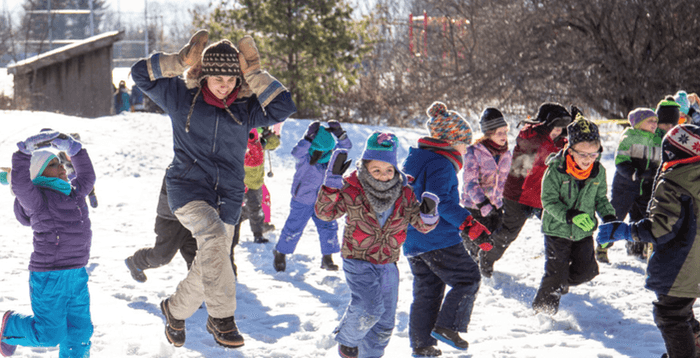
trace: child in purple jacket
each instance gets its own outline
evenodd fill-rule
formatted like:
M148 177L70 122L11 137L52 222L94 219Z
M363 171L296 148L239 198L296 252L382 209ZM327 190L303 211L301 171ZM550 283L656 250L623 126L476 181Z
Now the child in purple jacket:
M93 327L89 308L88 275L85 267L88 261L92 235L86 200L95 183L95 173L87 151L81 148L81 143L69 136L55 131L44 131L18 143L19 150L13 154L11 184L16 197L29 218L34 233L33 240L34 250L30 259L30 294L33 316L27 316L8 311L2 315L0 350L3 356L11 356L18 345L30 347L43 347L60 346L59 357L89 357ZM49 146L59 151L65 151L72 159L77 178L68 182L65 168L60 164L55 151L45 147Z
M277 272L286 271L286 260L285 255L293 253L309 219L313 219L318 231L323 258L321 268L331 271L336 271L340 268L333 263L331 254L340 252L340 248L337 236L338 226L335 220L327 222L320 219L314 214L314 206L320 188L323 182L331 155L335 148L351 150L352 144L338 121L328 121L328 127L322 126L320 122L314 121L308 127L303 137L292 150L292 155L296 160L296 171L293 178L291 207L289 215L279 237L278 243L273 251L274 257L273 266Z
M513 155L508 150L508 135L509 127L502 114L497 108L486 108L481 114L480 125L483 136L472 145L468 147L464 159L463 182L460 204L469 210L473 217L488 228L490 232L494 232L501 226L503 213L503 193L506 179L510 170ZM465 247L478 264L479 247L470 240L464 240Z

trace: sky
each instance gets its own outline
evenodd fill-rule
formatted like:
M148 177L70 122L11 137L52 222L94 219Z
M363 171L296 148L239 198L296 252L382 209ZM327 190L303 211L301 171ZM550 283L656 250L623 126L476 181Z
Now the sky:
M90 211L93 239L88 271L90 275L91 309L95 332L92 338L92 357L207 358L224 357L287 358L296 357L338 357L333 332L351 297L342 272L330 272L320 269L321 254L315 225L309 223L294 254L288 256L287 272L274 272L272 251L289 212L290 188L295 166L290 151L311 121L289 118L282 128L282 144L264 164L275 175L264 178L272 196L272 223L278 228L267 236L271 243L255 245L248 223L243 223L241 243L235 251L238 269L236 321L246 344L237 350L219 347L205 329L206 311L202 308L187 320L187 341L183 347L175 348L164 339L164 322L158 303L173 293L177 284L186 276L186 265L179 255L167 266L146 271L148 282L135 283L124 264L124 259L140 248L153 245L156 204L164 171L172 158L171 126L167 115L128 113L91 119L44 112L0 111L4 126L0 134L0 166L8 166L17 142L47 126L63 132L79 132L98 174L95 188L100 206ZM660 357L665 351L661 336L653 321L652 312L653 293L644 289L645 263L626 255L623 243L610 248L610 264L600 264L600 275L590 282L573 288L562 299L559 313L553 316L533 313L530 305L542 277L544 264L543 241L539 220L531 219L501 260L496 263L494 277L482 280L468 332L462 335L470 344L468 351L458 351L439 343L445 358L595 357L600 358L631 357L635 358ZM12 309L20 313L31 314L27 267L32 248L32 231L16 222L12 210L13 198L7 186L1 186L0 194L0 310ZM408 321L412 296L412 275L405 256L401 256L398 265L400 277L396 324L385 357L409 357L411 352L408 334ZM400 137L399 161L403 160L418 138L426 134L424 129L385 128L343 124L353 144L350 157L356 159L360 157L366 139L374 129L390 130ZM614 168L612 148L616 148L617 128L602 125L605 151L602 160L611 182ZM14 357L58 357L58 348L18 348ZM334 254L335 263L341 263L340 255ZM510 140L512 146L516 131L512 130ZM343 231L344 218L338 222Z

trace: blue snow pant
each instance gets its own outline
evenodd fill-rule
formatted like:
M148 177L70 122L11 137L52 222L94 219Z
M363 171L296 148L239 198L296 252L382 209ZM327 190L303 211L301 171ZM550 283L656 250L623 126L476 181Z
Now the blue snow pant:
M88 289L88 275L85 268L40 272L30 272L30 298L34 316L28 316L13 314L9 317L6 325L4 342L8 344L32 347L47 347L60 346L59 358L89 357L90 339L93 333L90 311L90 299Z
M351 292L351 301L344 315L335 331L336 335L335 340L341 344L350 347L359 347L359 358L367 358L382 357L390 339L395 323L395 315L398 298L399 274L395 263L380 265L361 260L349 259L343 259L343 268L348 286Z
M431 332L436 326L459 332L467 332L475 300L480 284L481 276L477 265L470 256L462 243L453 246L428 252L407 259L414 277L413 288L413 301L410 308L409 327L409 335L412 348L419 348L436 345L438 341L431 336ZM451 286L450 291L445 295L445 286Z
M338 225L336 221L327 222L320 219L315 215L314 209L314 205L306 205L293 200L290 205L290 212L286 222L280 234L279 240L275 248L278 252L292 255L310 218L314 220L319 236L322 255L327 255L339 252L340 248L337 237Z

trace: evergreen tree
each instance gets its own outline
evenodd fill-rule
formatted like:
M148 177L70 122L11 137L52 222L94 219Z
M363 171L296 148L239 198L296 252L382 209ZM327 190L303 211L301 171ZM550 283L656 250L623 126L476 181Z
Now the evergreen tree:
M236 41L246 34L253 35L261 55L262 65L288 87L297 106L299 117L318 117L324 115L324 105L330 103L337 94L345 91L356 82L361 56L370 50L363 34L367 24L366 20L355 20L351 17L352 9L345 0L242 0L231 5L225 0L206 18L195 13L195 26L209 28L211 41L225 37Z

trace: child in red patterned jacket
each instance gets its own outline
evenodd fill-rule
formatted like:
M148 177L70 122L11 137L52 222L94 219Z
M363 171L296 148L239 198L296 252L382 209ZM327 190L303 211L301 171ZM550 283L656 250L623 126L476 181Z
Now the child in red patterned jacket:
M342 175L350 164L347 160L347 150L339 149L334 152L325 175L325 179L315 204L315 212L320 219L328 221L335 220L347 214L341 254L347 283L352 293L352 299L335 333L341 357L382 356L392 334L398 297L398 270L396 264L400 256L400 249L406 237L406 230L409 224L424 233L431 231L437 224L439 217L437 210L439 200L436 195L426 192L422 195L422 203L418 202L404 175L397 168L397 155L398 139L394 134L375 132L370 136L356 171L344 179Z

